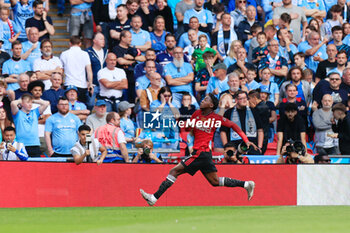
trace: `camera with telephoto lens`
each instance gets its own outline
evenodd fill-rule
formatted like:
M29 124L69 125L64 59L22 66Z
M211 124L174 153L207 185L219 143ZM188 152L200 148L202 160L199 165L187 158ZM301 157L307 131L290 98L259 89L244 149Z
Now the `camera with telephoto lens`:
M151 152L150 148L146 147L144 148L143 149L143 153L141 155L141 159L149 163L150 161L151 163L151 160L149 156L150 152Z
M241 155L244 154L246 154L249 149L250 148L246 145L247 144L243 142L239 144L236 151L235 152L232 150L228 150L226 153L228 157L232 157L232 156L236 155L237 159L242 162L242 158L243 159Z
M289 153L295 152L299 155L305 156L305 147L301 141L299 140L294 141L291 139L290 138L287 142L290 144L286 147L286 151L289 155Z

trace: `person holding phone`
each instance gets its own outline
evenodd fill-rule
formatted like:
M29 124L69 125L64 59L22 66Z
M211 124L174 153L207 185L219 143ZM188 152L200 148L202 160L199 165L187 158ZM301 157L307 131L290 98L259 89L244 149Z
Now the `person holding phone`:
M78 129L78 133L79 139L71 150L71 154L73 155L74 161L77 165L78 165L83 162L96 162L98 166L102 163L105 158L107 154L107 152L106 148L99 143L97 139L91 137L91 128L87 125L81 125Z

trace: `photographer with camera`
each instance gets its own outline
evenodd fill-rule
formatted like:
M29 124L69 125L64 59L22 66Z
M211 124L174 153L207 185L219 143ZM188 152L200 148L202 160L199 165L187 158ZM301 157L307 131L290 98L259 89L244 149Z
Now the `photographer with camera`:
M299 140L294 141L291 139L289 139L282 148L280 157L277 160L277 164L309 164L314 163L314 161L312 157L307 152L306 154L306 149L303 143Z
M161 163L163 162L161 156L153 153L153 143L151 140L147 139L146 139L136 143L136 147L138 148L138 151L136 155L133 159L132 162L135 163Z
M91 137L91 128L87 125L81 125L78 129L78 133L79 139L71 150L71 154L73 155L74 161L77 165L78 165L83 162L96 162L98 166L102 163L105 158L107 154L107 151L105 147L101 145L97 139ZM101 152L101 155L99 155L99 152Z
M246 156L241 156L247 153L248 148L246 144L244 142L238 145L238 147L236 147L234 142L229 142L224 145L224 157L222 163L244 164L249 164L250 162L248 157Z

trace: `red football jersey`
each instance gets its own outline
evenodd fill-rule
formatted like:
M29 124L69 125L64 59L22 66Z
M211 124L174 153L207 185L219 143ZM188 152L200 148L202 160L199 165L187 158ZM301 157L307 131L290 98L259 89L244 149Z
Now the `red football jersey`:
M231 128L236 131L245 143L249 141L247 137L243 131L233 122L213 112L206 116L202 115L202 110L198 110L194 112L190 120L190 126L193 130L194 138L194 143L193 150L208 151L210 150L209 145L210 141L212 141L215 132L218 127L225 126Z

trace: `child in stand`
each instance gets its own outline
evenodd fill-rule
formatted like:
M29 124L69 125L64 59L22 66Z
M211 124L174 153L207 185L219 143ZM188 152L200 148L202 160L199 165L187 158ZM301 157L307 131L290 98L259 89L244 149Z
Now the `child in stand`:
M196 76L195 77L195 89L197 93L197 101L201 102L204 99L207 87L210 77L214 76L212 69L212 67L214 63L214 54L208 51L204 53L203 53L202 57L206 66L197 72Z
M206 64L204 63L203 54L208 51L214 54L214 64L217 57L216 52L215 50L209 47L207 47L208 41L207 36L205 35L200 35L199 38L199 47L193 51L192 58L195 64L195 71L198 71L206 67Z
M248 91L252 90L257 89L261 86L260 85L259 83L255 81L256 76L257 78L256 70L253 68L248 68L246 79L247 81L246 86L248 89Z
M258 34L258 33L263 31L263 28L258 24L253 24L253 26L251 28L251 32L252 38L246 41L245 40L244 47L247 50L245 51L249 51L250 45L251 42L253 38L255 38Z
M258 47L253 50L252 57L252 62L257 65L259 64L260 60L264 57L266 57L268 53L267 44L267 38L265 33L263 32L259 32L257 35L257 41L259 45Z
M2 49L9 54L11 54L12 43L17 40L17 39L20 34L20 32L19 32L16 34L14 30L14 23L13 21L9 19L10 9L5 7L1 7L0 11L1 25L0 25L3 29L3 35L2 39L4 44L3 43Z
M126 101L123 101L118 104L118 112L121 118L120 123L120 127L123 131L125 135L125 138L127 143L126 145L128 149L132 148L135 140L135 127L134 123L130 118L131 112L132 114L132 108L136 105L130 103Z

